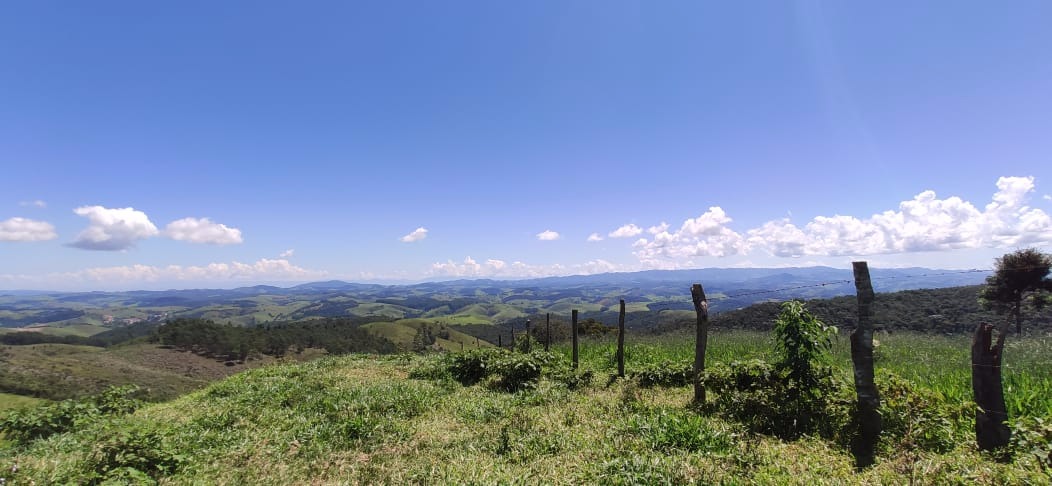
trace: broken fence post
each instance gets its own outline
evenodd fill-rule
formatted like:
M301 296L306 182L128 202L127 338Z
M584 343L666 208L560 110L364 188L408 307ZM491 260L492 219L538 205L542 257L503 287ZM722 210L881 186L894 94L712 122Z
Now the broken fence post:
M854 370L854 379L857 397L859 433L853 441L852 450L858 468L868 467L875 462L875 449L882 427L882 421L879 413L880 399L874 380L873 345L873 307L874 293L867 262L853 262L853 269L858 305L858 325L851 335L851 351Z

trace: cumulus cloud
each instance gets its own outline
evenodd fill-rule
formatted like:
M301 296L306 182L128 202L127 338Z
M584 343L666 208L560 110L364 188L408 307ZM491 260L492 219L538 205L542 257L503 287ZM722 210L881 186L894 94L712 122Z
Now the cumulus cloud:
M155 266L138 264L134 265L89 268L72 272L56 273L36 276L0 274L0 282L23 285L28 284L44 285L56 288L68 288L88 285L92 288L128 288L147 284L189 282L193 284L232 282L287 281L299 281L324 277L327 273L300 268L283 259L270 259L262 258L253 263L232 262L228 263L213 263L201 266L185 266L179 265Z
M294 249L288 249L283 252L279 254L279 258L285 259L286 258L292 257L294 255L295 251Z
M243 242L241 231L236 228L231 228L223 224L213 222L208 218L196 218L188 217L171 222L167 225L164 234L171 239L195 243L214 244L218 245L239 244Z
M1006 248L1052 243L1052 216L1026 204L1035 187L1033 177L1000 177L991 201L981 209L959 197L939 198L933 190L922 191L911 199L900 203L897 208L862 218L846 215L818 216L799 227L788 218L770 221L741 233L730 228L731 218L719 207L712 207L699 217L686 220L677 231L669 231L665 223L651 228L652 239L642 238L633 243L634 255L650 268L670 262L683 262L695 257L722 257L764 251L777 257L830 256L857 256L983 248Z
M608 234L609 237L614 238L628 238L636 236L642 233L643 229L634 224L626 224L613 231Z
M40 221L18 217L14 217L0 222L0 241L15 242L24 242L43 241L55 239L57 236L53 225L44 221Z
M561 237L559 233L551 230L546 230L536 235L537 239L543 241L551 241L559 239Z
M410 243L422 240L426 238L428 233L427 229L423 227L418 227L418 228L400 238L400 241L407 243Z
M652 226L647 229L647 232L652 235L655 235L664 232L669 228L669 224L665 222L662 222L658 225Z
M75 209L74 213L89 219L89 226L82 231L70 245L75 247L88 250L115 251L125 250L133 247L137 241L160 234L157 227L152 223L144 212L130 208L107 208L100 206L84 206Z
M578 264L566 265L561 264L541 265L528 264L520 261L509 263L502 260L487 259L483 264L468 256L461 262L450 261L433 263L427 274L430 276L469 278L528 278L565 275L586 275L619 271L627 271L629 268L600 259L593 260Z
M1052 201L1052 195L1046 194L1042 196L1044 200Z
M597 233L591 233L587 238L587 242L598 242L603 240L603 237L601 236Z
M46 202L38 199L39 200L27 201L20 201L18 206L27 207L46 208L47 206Z
M732 220L721 207L715 206L696 218L687 219L678 230L670 232L667 223L653 227L652 239L640 238L633 245L635 257L650 266L659 266L660 260L688 260L695 257L722 257L741 254L747 250L747 242L744 237L727 226Z

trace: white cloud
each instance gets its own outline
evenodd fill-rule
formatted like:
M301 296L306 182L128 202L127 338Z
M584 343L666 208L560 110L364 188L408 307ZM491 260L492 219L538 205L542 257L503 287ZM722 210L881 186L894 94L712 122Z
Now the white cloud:
M18 217L14 217L0 222L0 241L15 242L22 242L43 241L55 239L57 236L53 225L44 221L40 221Z
M634 224L626 224L613 231L608 234L609 237L614 238L628 238L636 236L642 233L643 229L639 227Z
M167 225L164 234L171 239L196 243L214 244L218 245L239 244L243 242L241 231L236 228L231 228L223 224L213 222L208 218L196 218L188 217L171 222Z
M667 223L651 228L655 230L662 229L662 231L653 233L652 241L642 237L633 244L635 256L648 267L662 266L661 261L680 261L703 256L722 257L746 253L748 246L744 236L726 227L732 220L721 207L715 206L696 218L687 219L676 232L669 232Z
M1052 201L1052 195L1046 194L1042 196L1043 199L1048 201Z
M433 263L427 275L434 276L465 278L531 278L553 276L578 275L585 275L621 271L627 271L634 269L599 259L589 261L579 264L565 265L561 264L541 265L534 265L516 261L509 264L502 260L489 259L484 263L479 263L469 256L459 263L452 260Z
M664 232L669 228L669 224L665 222L662 222L658 225L649 227L647 230L648 234L655 235Z
M721 257L750 254L760 249L776 257L818 257L857 256L986 248L1006 248L1052 243L1052 216L1039 209L1028 207L1027 200L1034 189L1034 177L1000 177L992 201L981 210L971 203L955 196L941 199L931 190L923 191L910 200L901 202L896 210L889 210L864 218L844 215L818 216L799 227L787 219L774 220L740 234L728 227L732 219L719 207L713 207L697 218L687 219L677 231L669 232L664 224L652 228L652 239L641 238L633 244L634 253L645 266L654 267L672 262L678 264L696 257Z
M171 265L165 266L135 265L89 268L72 272L56 273L36 276L0 274L0 282L19 285L41 285L53 288L74 288L87 286L91 288L135 288L139 286L151 284L177 284L184 281L191 284L248 283L264 281L300 281L324 277L326 272L308 270L294 265L284 259L268 259L264 258L252 263L231 262L227 263L213 263L201 266L191 266Z
M559 233L551 230L546 230L536 235L537 239L543 241L551 241L559 239L561 237Z
M410 243L425 239L427 237L428 231L425 227L419 227L408 234L400 238L400 241L407 243Z
M27 201L23 201L19 202L19 206L26 207L46 208L47 206L46 202L38 199L39 200Z
M288 249L283 252L279 254L279 258L285 259L293 256L296 250L292 249Z
M596 242L603 241L603 237L601 236L597 233L593 233L588 236L587 241L588 242Z
M146 214L133 208L107 208L100 206L85 206L74 209L74 213L89 218L89 226L80 233L71 245L78 248L90 250L115 251L130 249L139 240L158 235L158 231L156 227L149 219Z

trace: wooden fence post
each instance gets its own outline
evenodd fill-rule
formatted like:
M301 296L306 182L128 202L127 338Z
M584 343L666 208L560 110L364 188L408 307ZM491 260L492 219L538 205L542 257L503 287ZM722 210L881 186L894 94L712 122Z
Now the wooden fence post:
M502 334L498 334L498 348L503 348L502 339Z
M620 299L620 308L618 324L617 358L618 372L618 377L622 378L625 376L624 353L625 329L625 303L624 299Z
M702 375L705 369L705 356L707 345L707 337L709 325L708 316L708 303L703 288L701 284L694 284L691 289L692 298L696 314L696 332L695 357L693 371L694 393L693 403L697 405L701 405L705 403L706 397L705 388L701 381Z
M531 352L530 334L531 328L531 322L528 318L526 321L526 330L525 335L526 341L525 348L527 353Z
M545 344L544 348L545 352L548 352L550 348L551 336L550 317L550 313L546 313L546 337Z
M571 313L572 341L572 363L573 369L577 369L579 364L578 335L578 312L575 308Z
M515 352L515 338L514 325L512 322L511 327L511 338L510 349Z
M873 311L872 306L874 295L867 262L853 262L853 269L858 305L858 325L851 335L851 351L854 370L854 379L858 404L859 435L853 440L852 450L858 468L868 467L875 462L875 449L882 427L882 421L879 413L880 399L874 380L873 347Z
M992 346L992 332L995 327L987 323L981 323L975 332L971 351L973 396L977 406L975 418L975 429L977 445L981 450L992 451L1008 444L1012 432L1006 424L1007 415L1002 382L1002 353L1006 336L1010 327L1006 325L1000 329L996 344Z

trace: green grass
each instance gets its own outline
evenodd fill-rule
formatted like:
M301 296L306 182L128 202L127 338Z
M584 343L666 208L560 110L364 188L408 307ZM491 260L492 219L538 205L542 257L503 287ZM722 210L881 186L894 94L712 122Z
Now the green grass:
M967 336L938 336L907 333L884 334L878 333L876 337L878 343L875 367L895 373L958 403L970 402L972 398L970 360L971 337ZM1003 372L1006 400L1010 416L1030 415L1037 416L1052 416L1052 336L1042 336L1018 338L1009 336L1004 353ZM664 362L694 362L694 335L689 333L675 333L658 336L626 336L626 370ZM773 359L774 342L771 334L737 330L712 330L709 337L706 361L710 363L756 358ZM579 352L582 365L607 374L616 370L616 339L612 335L600 339L582 338ZM842 333L834 344L833 365L850 380L852 371L849 337ZM564 342L552 349L568 358L571 354L570 346Z
M437 350L458 351L462 348L476 347L476 338L456 330L451 324L467 324L470 319L465 319L461 322L455 319L413 318L415 319L402 319L392 322L379 322L371 323L361 326L371 333L389 340L403 350L411 350L415 336L420 328L425 325L432 326L433 331L437 333L439 325L445 325L445 332L448 333L448 338L437 338L433 348ZM479 343L480 346L487 347L492 345L488 343Z
M99 347L56 344L39 344L20 346L0 346L0 391L62 399L97 393L112 385L137 384L148 390L146 396L151 399L169 399L202 387L213 381L254 366L273 361L272 358L250 361L246 364L230 367L214 360L149 344L122 345L104 349Z
M5 393L0 393L0 412L11 409L32 406L45 402L43 400L36 398Z
M583 389L570 390L557 381L542 380L536 388L509 394L478 385L465 387L450 381L407 379L408 371L439 357L396 356L383 358L349 356L324 358L305 364L272 366L245 372L169 403L148 406L129 416L96 422L76 431L34 443L24 450L0 450L0 475L14 483L65 484L104 479L107 474L129 474L119 467L133 465L160 478L163 484L846 484L904 484L915 478L927 484L1045 484L1050 478L1025 458L1004 465L979 455L967 439L947 453L892 449L881 454L876 466L857 474L850 455L840 446L814 438L788 442L745 432L740 425L690 410L690 388L641 388L627 380L605 386L599 378ZM733 357L734 350L764 354L755 336L714 334L714 356ZM637 342L636 360L682 358L688 342ZM585 342L586 365L608 370L600 343ZM17 475L8 472L17 463Z

